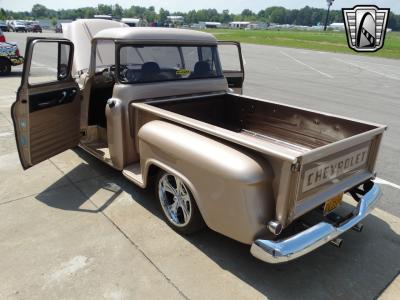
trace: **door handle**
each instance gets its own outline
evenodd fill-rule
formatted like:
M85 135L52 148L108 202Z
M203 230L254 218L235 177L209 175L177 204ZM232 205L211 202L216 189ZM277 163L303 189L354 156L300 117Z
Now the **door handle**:
M67 93L68 92L64 91L63 90L62 95L57 101L58 104L60 104L64 102L67 97Z
M37 103L37 104L40 108L44 108L57 105L57 104L61 104L66 100L68 95L67 91L62 91L61 96L61 97L57 99L44 102ZM76 93L75 89L71 94L72 94Z

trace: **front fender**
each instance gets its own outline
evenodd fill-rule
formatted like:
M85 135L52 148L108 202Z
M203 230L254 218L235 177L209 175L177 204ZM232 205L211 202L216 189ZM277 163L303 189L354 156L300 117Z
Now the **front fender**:
M140 159L145 185L147 181L147 174L151 165L155 165L182 178L190 188L205 222L211 229L244 243L251 244L257 236L265 234L267 221L272 219L275 209L275 203L272 191L272 182L273 176L272 169L265 159L241 147L221 141L180 126L163 121L151 121L142 126L138 133Z

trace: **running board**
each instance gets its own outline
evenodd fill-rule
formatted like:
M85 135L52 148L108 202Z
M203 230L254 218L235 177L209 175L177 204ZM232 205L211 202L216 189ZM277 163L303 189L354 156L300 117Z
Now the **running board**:
M145 188L142 174L141 169L140 163L136 163L134 164L128 165L127 167L123 169L122 174L129 180L136 184L142 188Z

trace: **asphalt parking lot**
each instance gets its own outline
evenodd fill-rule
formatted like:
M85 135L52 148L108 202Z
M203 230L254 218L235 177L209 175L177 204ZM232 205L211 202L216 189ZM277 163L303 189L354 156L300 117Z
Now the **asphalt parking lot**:
M377 169L385 193L378 207L365 221L363 233L351 231L343 235L344 243L341 249L326 245L306 256L290 263L279 265L267 265L250 256L248 247L209 230L191 237L180 236L165 225L151 191L142 191L119 174L78 149L67 151L26 171L21 169L16 150L10 114L10 108L20 81L21 67L14 68L11 75L0 80L0 299L130 299L135 298L176 299L375 299L395 280L382 298L393 299L400 294L399 278L395 279L400 270L400 100L400 61L352 55L336 54L267 46L243 45L246 67L245 94L389 125L389 129L384 138ZM27 34L6 33L7 40L17 42L23 52ZM37 68L46 68L46 54L35 63Z

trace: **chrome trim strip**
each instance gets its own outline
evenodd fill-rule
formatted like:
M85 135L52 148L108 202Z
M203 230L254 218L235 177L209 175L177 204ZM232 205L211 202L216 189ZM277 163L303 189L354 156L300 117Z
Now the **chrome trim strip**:
M250 250L252 255L257 258L268 263L281 263L293 260L308 253L325 244L355 226L367 216L376 204L382 194L380 186L375 183L371 190L363 196L354 212L354 217L346 221L338 227L335 226L326 222L321 222L289 238L280 241L262 240L256 240L252 245Z

